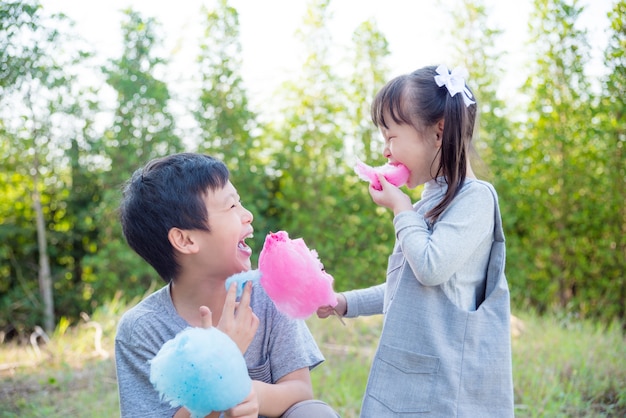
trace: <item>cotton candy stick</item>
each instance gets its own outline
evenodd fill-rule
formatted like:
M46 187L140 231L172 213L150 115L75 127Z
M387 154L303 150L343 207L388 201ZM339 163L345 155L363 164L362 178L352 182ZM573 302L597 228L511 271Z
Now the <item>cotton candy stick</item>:
M359 160L358 159L354 169L358 176L363 180L370 182L373 188L377 190L383 190L377 175L382 174L387 181L397 187L403 186L408 180L410 173L409 169L404 164L392 164L388 163L378 167L372 167Z
M232 339L216 328L194 328L190 327L182 331L163 345L157 354L150 362L150 381L163 399L173 407L185 406L190 412L192 418L204 417L213 411L223 411L233 407L242 402L251 391L251 382L243 355Z
M333 277L325 272L316 251L310 250L302 239L290 239L286 231L267 234L258 262L261 273L260 283L274 303L278 310L293 318L303 319L309 317L321 306L336 306L338 302L333 289Z

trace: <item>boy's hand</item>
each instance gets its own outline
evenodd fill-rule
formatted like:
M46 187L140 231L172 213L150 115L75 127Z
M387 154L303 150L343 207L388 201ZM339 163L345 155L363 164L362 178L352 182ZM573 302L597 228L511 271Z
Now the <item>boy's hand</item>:
M244 287L240 302L236 303L236 293L237 283L232 283L227 293L222 315L218 324L218 328L229 336L237 345L244 354L253 339L260 322L258 317L255 315L250 306L250 301L252 290L252 282L247 282Z
M259 414L259 403L256 391L253 384L252 388L248 396L239 404L229 410L225 411L225 418L257 418Z
M204 328L211 328L212 326L212 313L208 307L206 306L200 306L199 310L200 312L202 324L203 329Z

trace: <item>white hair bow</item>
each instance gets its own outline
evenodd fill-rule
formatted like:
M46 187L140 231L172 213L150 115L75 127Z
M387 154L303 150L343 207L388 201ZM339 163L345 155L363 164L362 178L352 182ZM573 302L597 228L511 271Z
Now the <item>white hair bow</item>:
M466 69L460 67L454 68L451 73L445 65L439 65L436 70L437 74L434 78L439 87L445 85L450 94L451 97L458 93L462 93L464 102L467 108L474 103L473 97L470 91L465 84L465 80L468 76L468 73Z

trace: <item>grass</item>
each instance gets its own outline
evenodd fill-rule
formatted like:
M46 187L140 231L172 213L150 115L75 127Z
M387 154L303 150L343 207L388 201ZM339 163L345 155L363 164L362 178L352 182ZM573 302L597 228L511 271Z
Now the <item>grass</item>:
M521 335L513 339L513 359L516 411L516 417L626 417L626 342L621 326L603 327L590 322L528 314L521 316L524 326ZM29 344L6 343L0 345L0 417L119 417L117 389L113 357L113 345L116 322L125 308L117 299L81 323L71 326L63 320L50 340L37 351ZM307 321L327 360L312 372L312 376L317 397L333 405L344 418L357 418L371 361L380 331L381 317L374 317L346 320L346 327L335 319L320 320L314 317ZM100 339L97 333L98 327L102 332Z

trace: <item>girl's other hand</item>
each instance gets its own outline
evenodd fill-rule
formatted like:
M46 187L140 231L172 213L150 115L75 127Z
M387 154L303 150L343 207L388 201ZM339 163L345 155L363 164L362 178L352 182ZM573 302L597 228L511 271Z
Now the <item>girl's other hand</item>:
M326 318L332 315L338 315L341 317L345 315L347 311L347 302L344 295L340 293L335 293L338 301L337 305L333 307L329 305L318 308L317 312L317 316L322 319Z

